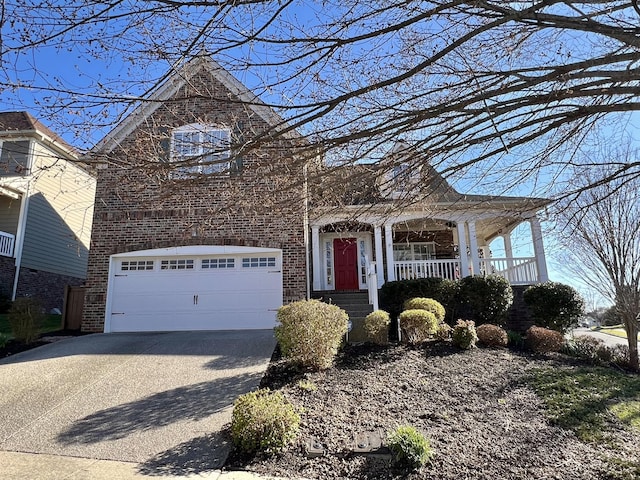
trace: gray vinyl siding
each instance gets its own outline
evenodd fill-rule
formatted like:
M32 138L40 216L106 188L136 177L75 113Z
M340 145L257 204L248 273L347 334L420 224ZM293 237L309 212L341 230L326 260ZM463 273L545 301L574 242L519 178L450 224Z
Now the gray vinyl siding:
M20 210L20 200L0 195L0 231L16 235Z
M27 220L22 255L21 267L45 271L85 279L93 213L93 204L95 192L95 180L84 171L71 162L61 161L45 148L38 145L35 150L36 154L33 171L33 179L30 187Z

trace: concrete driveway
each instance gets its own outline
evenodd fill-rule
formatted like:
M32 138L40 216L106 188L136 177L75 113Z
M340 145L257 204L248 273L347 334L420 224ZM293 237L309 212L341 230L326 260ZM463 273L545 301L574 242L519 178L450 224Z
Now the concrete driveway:
M0 451L21 452L134 462L141 474L158 476L196 474L220 468L231 446L223 428L230 420L233 402L238 395L257 388L275 346L273 330L258 331L185 332L126 334L98 334L67 339L14 356L0 362Z

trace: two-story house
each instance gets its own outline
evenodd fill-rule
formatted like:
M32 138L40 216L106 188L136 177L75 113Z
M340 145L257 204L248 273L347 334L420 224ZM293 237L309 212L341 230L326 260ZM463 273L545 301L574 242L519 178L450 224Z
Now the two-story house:
M204 55L179 68L91 151L92 160L100 162L83 325L85 331L145 331L273 328L276 310L281 304L313 296L327 298L338 292L369 292L369 299L374 305L378 289L385 281L432 276L455 278L472 274L495 273L505 276L514 285L527 285L548 279L540 226L536 213L549 202L543 199L459 194L408 145L400 141L389 154L388 165L331 168L297 155L296 147L305 146L305 139L293 132L274 136L270 135L285 125L280 117L214 61ZM530 222L534 255L529 258L515 258L509 235L522 222ZM506 253L505 258L491 258L489 244L499 237ZM348 182L336 179L358 169Z
M13 299L24 296L37 297L46 309L62 309L65 285L81 285L86 279L88 252L92 224L95 180L78 161L78 155L70 145L27 112L1 112L0 117L0 291Z

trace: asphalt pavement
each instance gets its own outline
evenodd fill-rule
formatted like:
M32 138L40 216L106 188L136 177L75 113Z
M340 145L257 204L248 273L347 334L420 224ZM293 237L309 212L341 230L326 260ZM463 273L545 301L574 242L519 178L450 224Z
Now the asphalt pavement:
M3 480L26 479L142 478L152 476L167 478L223 478L219 470L231 448L224 426L230 421L233 401L241 394L257 388L276 344L272 330L257 331L185 332L125 334L99 334L70 338L0 360L0 461Z

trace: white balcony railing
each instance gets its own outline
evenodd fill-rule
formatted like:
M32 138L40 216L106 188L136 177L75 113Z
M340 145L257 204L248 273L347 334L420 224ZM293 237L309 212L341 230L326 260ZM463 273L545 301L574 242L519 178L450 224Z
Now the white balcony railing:
M496 274L506 278L512 285L537 283L539 281L537 267L534 256L523 258L500 258L480 259L481 271L476 273L481 275ZM395 280L403 280L419 278L436 277L452 280L460 278L460 259L442 259L438 260L410 261L394 261Z
M395 261L394 264L396 280L403 280L419 278L436 277L454 280L459 277L460 263L458 259L443 259L439 260L409 261Z
M535 257L525 257L521 258L500 258L480 259L481 268L484 274L496 274L502 276L508 280L512 285L537 283L539 279Z
M14 235L4 232L0 232L0 256L11 257L13 256L15 237Z

